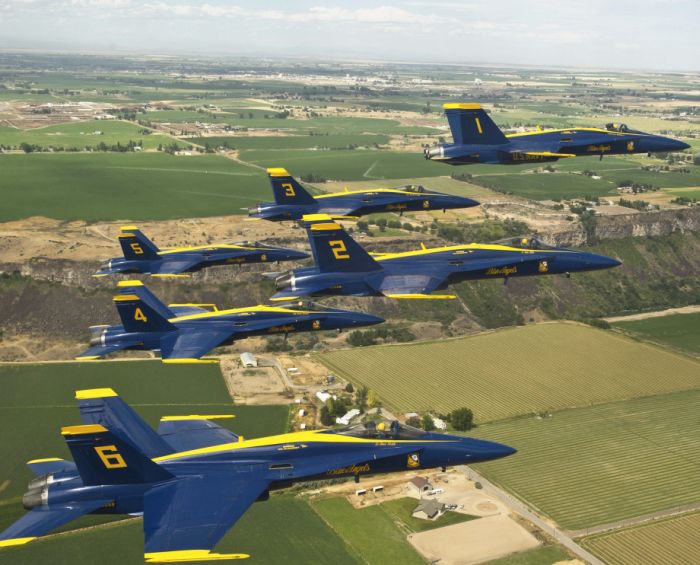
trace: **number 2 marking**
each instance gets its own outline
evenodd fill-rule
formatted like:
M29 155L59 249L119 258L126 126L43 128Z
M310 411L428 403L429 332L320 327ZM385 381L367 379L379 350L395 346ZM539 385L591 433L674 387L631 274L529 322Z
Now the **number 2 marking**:
M349 254L345 245L342 240L333 240L329 241L329 245L336 259L341 260L345 260L350 258Z
M123 457L119 454L116 445L109 445L107 446L100 446L94 448L99 457L106 468L109 469L126 468L127 465Z

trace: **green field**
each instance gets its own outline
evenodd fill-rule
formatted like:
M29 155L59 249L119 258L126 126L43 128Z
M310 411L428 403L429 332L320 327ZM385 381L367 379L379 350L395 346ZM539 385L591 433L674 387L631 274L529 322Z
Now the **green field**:
M548 323L507 329L457 339L404 345L367 347L324 353L317 358L333 371L356 384L364 385L375 391L387 406L400 412L434 410L445 413L457 407L466 406L474 410L476 421L483 422L536 412L700 387L700 363L679 355L605 331L571 323Z
M208 145L213 148L223 145L232 149L244 150L257 149L345 149L352 145L361 146L386 145L390 138L386 135L363 134L345 135L339 134L337 135L297 135L275 136L212 136L188 138L192 143L204 146Z
M482 563L482 565L553 565L560 562L571 560L571 555L561 546L550 545L518 553L502 558Z
M610 565L634 565L641 563L648 565L685 565L697 562L700 554L700 513L696 512L676 517L655 521L637 526L589 537L582 540L582 545Z
M389 563L414 564L422 564L425 562L406 540L407 532L402 531L398 526L394 518L383 510L380 504L357 510L344 498L335 497L310 502L311 506L326 523L358 554L362 556L365 563L381 565Z
M596 406L564 410L542 418L529 416L481 425L469 434L508 444L519 452L505 460L480 464L475 466L492 481L521 498L566 529L576 530L625 519L700 501L700 412L697 408L700 397L700 389L616 402ZM658 379L672 372L658 372Z
M282 166L295 176L310 174L320 175L329 179L353 181L410 178L448 175L450 171L446 170L445 166L425 160L421 154L378 150L358 150L311 151L297 150L258 150L242 151L241 160L261 166Z
M145 128L131 123L114 120L93 120L84 122L73 122L57 125L26 130L21 130L5 126L0 127L0 145L16 147L23 142L39 146L43 148L60 148L81 150L85 148L93 148L102 143L108 146L119 144L126 145L129 141L140 142L144 149L153 149L161 145L169 145L176 143L183 147L188 146L186 142L176 140L168 136L158 133L142 134Z
M380 504L380 508L386 513L393 518L395 522L400 522L409 532L414 533L430 530L468 521L479 518L478 517L456 512L448 511L438 518L434 520L427 520L413 517L412 513L418 504L418 500L411 498L402 498L388 501Z
M271 198L269 182L263 171L250 168L220 156L175 156L159 153L135 154L102 153L98 154L37 154L0 156L0 195L4 201L0 213L0 222L35 216L44 216L62 220L151 220L237 214L245 213L240 209Z
M692 313L690 314L676 314L639 320L614 322L614 326L632 334L657 342L668 344L700 356L700 313Z

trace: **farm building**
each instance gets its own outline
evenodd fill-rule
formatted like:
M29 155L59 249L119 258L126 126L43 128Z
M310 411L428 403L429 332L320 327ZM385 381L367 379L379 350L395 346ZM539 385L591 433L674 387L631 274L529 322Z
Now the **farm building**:
M243 352L240 356L241 365L245 368L258 368L258 363L257 359L252 353L248 352Z
M417 476L412 478L409 482L409 490L416 494L420 497L424 493L432 490L433 488L431 483L423 477Z
M325 403L326 401L332 397L335 400L336 397L327 392L323 391L317 391L315 395L320 401Z
M434 425L436 429L441 430L445 430L447 429L447 425L445 421L437 417L433 416L431 416Z
M422 519L431 520L435 519L442 515L445 511L445 505L434 499L430 499L426 500L422 500L414 510L412 513L413 517Z
M351 409L353 410L348 411L344 416L336 418L336 424L347 425L356 417L360 414L360 410L356 409Z

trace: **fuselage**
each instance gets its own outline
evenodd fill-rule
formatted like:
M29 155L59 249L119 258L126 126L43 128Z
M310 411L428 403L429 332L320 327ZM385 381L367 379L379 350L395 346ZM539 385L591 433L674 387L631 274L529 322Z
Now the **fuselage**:
M609 268L621 264L617 260L597 254L560 248L520 248L497 244L466 244L398 253L373 254L378 268L372 271L338 272L322 272L316 267L296 269L289 274L278 278L278 291L297 291L299 295L305 295L304 289L316 289L309 295L382 295L387 289L423 286L436 279L441 281L434 289L443 289L451 284L471 280L568 273Z
M495 145L465 144L445 144L425 150L425 158L455 165L483 163L488 164L517 164L555 161L562 157L585 156L593 156L680 151L687 149L689 145L679 140L629 129L624 126L616 126L618 129L588 128L576 128L545 130L505 135L507 142Z
M274 202L264 202L248 211L250 216L274 221L289 220L300 220L304 215L317 214L327 214L331 216L349 216L356 217L379 212L403 212L452 209L477 206L478 202L468 198L432 192L421 187L414 187L410 189L381 189L357 191L349 191L315 196L312 204L278 204Z
M385 431L366 428L367 424L345 429L298 432L249 440L239 439L235 442L166 455L152 459L178 480L192 475L205 476L207 472L228 472L235 478L238 469L245 473L255 472L255 478L269 482L269 489L258 499L265 499L269 491L306 481L344 477L417 470L473 463L501 458L515 453L514 448L494 442L444 434L423 432L396 422L386 426ZM57 505L93 500L106 501L95 513L124 514L137 514L143 512L143 496L155 483L85 486L76 471L63 471L33 481L23 501L27 509L45 505Z

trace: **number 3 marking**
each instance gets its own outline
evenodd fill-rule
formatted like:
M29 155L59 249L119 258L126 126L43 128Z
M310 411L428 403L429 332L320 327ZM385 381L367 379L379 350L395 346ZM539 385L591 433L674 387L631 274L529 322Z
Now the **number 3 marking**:
M283 183L282 186L285 190L285 196L292 197L296 195L293 185L288 183Z

